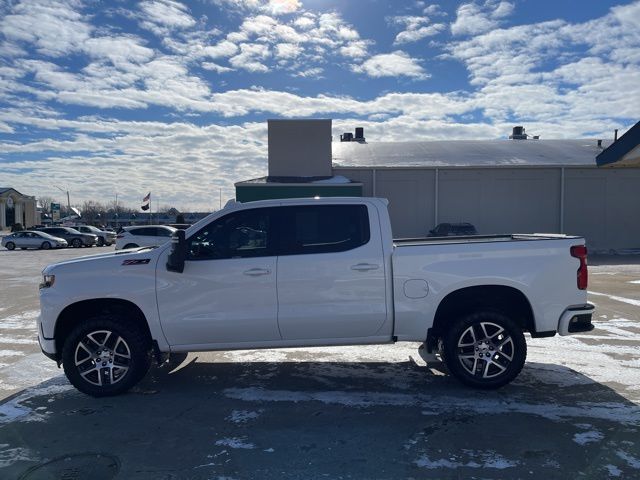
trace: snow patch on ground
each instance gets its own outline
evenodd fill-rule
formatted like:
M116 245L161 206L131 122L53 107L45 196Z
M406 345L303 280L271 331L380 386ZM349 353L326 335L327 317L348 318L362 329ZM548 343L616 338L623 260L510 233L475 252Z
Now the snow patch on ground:
M0 344L32 344L37 345L38 341L34 337L29 338L13 337L15 336L9 337L0 334Z
M22 356L24 355L24 353L20 351L14 350L0 350L0 357Z
M259 417L260 416L260 412L244 410L233 410L229 416L225 419L237 424L242 424Z
M637 391L640 374L637 368L632 367L636 359L640 359L640 344L616 345L607 343L589 344L582 341L591 338L597 341L597 336L584 335L579 338L575 336L556 337L537 339L528 339L528 350L527 363L521 375L515 382L526 381L526 376L533 376L537 382L567 387L591 382L605 383L617 383L625 386L629 390L633 392ZM603 324L608 322L596 322L596 331L601 330ZM625 324L626 319L620 319L619 323L613 325L617 328ZM620 368L623 361L632 363L624 368ZM536 365L532 368L531 362L541 362L544 366ZM631 401L640 399L637 395L632 395ZM617 334L613 338L623 340ZM634 322L629 322L629 326L638 324ZM549 374L555 370L557 374ZM569 368L577 372L572 373Z
M518 461L507 459L493 451L481 452L477 452L469 450L462 450L469 458L465 459L455 455L446 458L435 460L430 459L425 453L413 462L419 467L430 469L445 468L454 469L463 467L472 468L485 468L502 469L511 468L520 465Z
M640 469L640 459L637 458L623 451L617 451L616 453L618 457L626 461L629 466L635 469Z
M640 306L640 300L630 299L629 298L612 295L602 293L598 292L589 291L589 295L603 296L616 301L636 306Z
M27 402L37 397L46 396L51 396L66 392L74 388L69 383L50 383L30 388L6 402L0 405L0 425L15 421L30 422L38 422L43 421L48 417L48 412L41 410L37 411L27 405Z
M3 390L16 390L26 388L38 383L46 381L56 377L63 378L60 368L58 369L56 363L50 360L39 353L33 353L15 362L8 367L0 368L0 384ZM25 355L21 351L19 355Z
M601 441L605 437L600 431L592 430L594 431L589 431L581 433L578 433L573 436L573 441L581 445L585 445L587 444Z
M8 448L11 446L8 444L0 444L0 468L8 467L19 461L41 461L31 450L24 448L17 447L15 448Z
M246 438L232 437L228 438L224 438L219 440L214 443L220 446L225 446L236 449L252 449L256 448L253 443L245 442Z
M36 322L35 321L40 314L40 310L32 310L16 315L12 315L4 318L0 318L0 328L4 329L33 330L37 330Z
M640 280L635 280L631 281L626 282L628 283L633 284L640 284Z
M609 475L609 476L616 477L620 477L622 473L622 471L617 467L613 465L609 464L604 466L604 467L607 471Z
M596 403L588 402L580 402L570 405L564 405L551 403L539 404L526 403L523 399L515 395L509 398L470 398L446 396L435 397L424 394L413 394L378 392L328 391L304 391L270 390L251 387L249 388L230 388L222 391L227 397L239 400L255 402L302 402L317 401L322 403L364 408L382 406L415 406L423 408L426 412L433 411L439 414L469 411L484 414L524 413L554 420L569 418L590 418L606 420L632 425L640 425L640 406L609 402Z

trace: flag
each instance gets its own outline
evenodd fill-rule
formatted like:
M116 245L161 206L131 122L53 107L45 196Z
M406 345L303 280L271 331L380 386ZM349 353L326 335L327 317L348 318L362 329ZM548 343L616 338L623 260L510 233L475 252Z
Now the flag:
M144 212L145 211L149 210L150 206L150 200L151 192L150 192L143 198L141 208Z

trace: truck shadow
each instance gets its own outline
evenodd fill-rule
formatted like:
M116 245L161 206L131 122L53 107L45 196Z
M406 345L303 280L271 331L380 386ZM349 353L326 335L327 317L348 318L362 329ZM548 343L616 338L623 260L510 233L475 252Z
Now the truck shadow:
M476 475L486 478L573 478L581 474L597 479L619 474L637 478L640 473L640 408L608 387L563 366L528 362L518 381L497 391L468 390L438 369L413 362L261 361L246 362L225 360L204 361L195 353L175 364L153 369L144 381L129 394L96 400L72 389L61 376L28 390L0 405L0 478L151 478L155 479L210 478L465 478Z

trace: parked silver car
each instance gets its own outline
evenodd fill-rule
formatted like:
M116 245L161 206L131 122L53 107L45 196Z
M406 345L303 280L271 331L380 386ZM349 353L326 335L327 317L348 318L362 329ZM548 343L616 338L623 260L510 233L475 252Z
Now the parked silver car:
M17 248L25 249L30 248L40 249L63 248L68 246L67 241L61 238L53 236L44 232L38 231L22 231L18 232L15 232L2 238L1 245L5 247L9 250L13 250Z
M98 229L96 226L79 225L74 227L74 228L82 233L93 234L98 237L97 244L99 246L109 246L116 242L116 233Z

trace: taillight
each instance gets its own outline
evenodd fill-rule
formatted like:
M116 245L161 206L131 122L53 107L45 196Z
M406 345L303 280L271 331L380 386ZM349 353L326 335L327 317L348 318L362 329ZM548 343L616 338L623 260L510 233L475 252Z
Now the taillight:
M577 271L577 285L578 289L583 290L587 290L588 278L587 255L587 247L583 245L576 246L571 246L570 251L571 256L579 259L580 263L579 269Z

